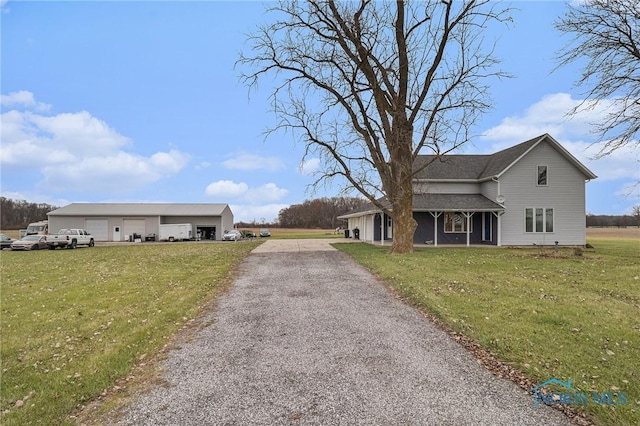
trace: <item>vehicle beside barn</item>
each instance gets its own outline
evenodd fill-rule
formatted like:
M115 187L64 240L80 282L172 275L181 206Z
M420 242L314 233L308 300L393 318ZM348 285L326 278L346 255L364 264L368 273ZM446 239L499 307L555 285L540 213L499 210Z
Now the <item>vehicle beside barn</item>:
M21 238L28 235L47 235L49 232L48 220L43 220L34 222L28 224L27 229L20 230L20 236Z
M126 241L126 236L139 235L143 238L148 235L160 235L160 226L172 224L191 224L192 228L191 232L192 236L200 234L202 239L215 240L221 240L224 229L229 229L233 227L233 213L227 204L202 203L198 204L151 203L73 203L48 213L49 228L55 230L65 228L83 228L93 235L96 242L121 242Z
M74 249L79 245L85 245L91 247L95 245L94 237L84 229L61 229L57 234L47 235L46 238L47 247L52 250L59 247L62 248L69 248Z
M192 224L188 223L186 224L165 224L159 225L159 230L158 239L161 241L170 241L168 242L178 241L193 240L193 228Z

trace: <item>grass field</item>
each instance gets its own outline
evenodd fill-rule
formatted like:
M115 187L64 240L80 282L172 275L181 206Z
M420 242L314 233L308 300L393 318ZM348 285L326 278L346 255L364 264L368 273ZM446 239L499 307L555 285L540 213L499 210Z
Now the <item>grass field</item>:
M310 229L288 228L268 228L272 234L271 238L344 238L344 232L342 231L336 234L335 229ZM19 236L19 230L10 230L8 231L0 231L0 232L5 234L12 238L17 239ZM244 227L238 229L245 230L249 230L255 232L257 236L261 228L248 228Z
M220 244L177 243L173 244L143 244L33 252L1 252L1 349L0 424L6 425L74 423L70 415L129 378L135 366L154 358L178 330L186 326L230 281L230 272L264 238L251 242ZM424 248L411 255L389 256L385 249L364 244L337 245L377 274L405 298L521 372L535 385L553 377L563 380L570 379L579 391L624 392L628 404L616 407L586 406L586 412L601 424L640 424L640 230L636 228L611 229L589 228L587 237L596 248L576 257L571 249L563 249L558 257L538 249ZM345 234L331 234L332 230L271 230L274 238L322 238L334 236L338 244Z
M344 231L336 233L334 229L309 229L287 228L268 228L272 234L271 238L280 239L311 238L344 238ZM242 230L250 230L258 234L260 228L239 228Z
M633 239L637 240L640 244L640 227L628 227L626 228L587 228L587 237L589 240L610 239L622 239L626 240Z
M526 377L525 384L533 386L554 378L564 381L570 378L576 391L602 394L609 391L615 402L627 400L626 404L617 406L599 406L592 402L581 408L600 425L638 425L640 419L640 240L627 239L611 240L600 238L589 240L596 248L576 257L572 249L564 249L555 257L552 249L544 251L537 249L425 248L409 255L387 255L388 248L376 247L366 244L342 244L335 245L379 276L404 298L444 323L445 328L470 338L488 353L512 366Z
M189 323L230 281L230 272L259 242L243 242L235 244L210 244L184 243L85 248L70 250L23 252L2 251L1 311L2 321L1 350L2 370L0 395L1 425L41 424L46 425L71 423L70 414L115 386L121 380L131 374L133 367L154 357L177 330Z

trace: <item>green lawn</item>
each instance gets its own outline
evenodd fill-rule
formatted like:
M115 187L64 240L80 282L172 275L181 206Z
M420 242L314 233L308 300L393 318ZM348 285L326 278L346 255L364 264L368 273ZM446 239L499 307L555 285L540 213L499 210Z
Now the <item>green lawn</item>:
M366 244L335 244L383 279L406 299L441 320L454 330L471 338L496 357L520 370L536 384L555 378L565 381L570 378L578 392L611 392L616 402L627 398L627 404L611 407L589 403L583 409L599 424L624 425L640 425L640 240L598 240L592 242L597 248L576 257L572 249L564 249L555 257L551 248L545 251L536 249L446 248L424 248L407 255L388 255L388 247L376 247Z
M230 271L260 242L244 242L233 244L208 244L188 243L136 245L65 250L25 252L1 251L2 278L0 290L1 304L1 350L2 370L0 396L1 425L52 424L70 423L69 415L126 377L140 360L153 357L185 323L198 315L203 305L212 300L228 283Z
M344 231L337 232L336 234L335 229L309 229L287 228L268 228L272 236L268 238L257 238L262 240L269 239L305 239L328 238L344 238ZM241 228L239 229L253 231L258 235L260 228Z
M260 241L223 244L188 243L136 245L33 252L1 252L1 352L0 423L9 425L70 423L69 415L127 376L141 359L153 357L168 341L170 337L223 289L231 271ZM576 257L568 248L555 257L551 250L454 248L424 248L411 255L386 255L388 247L374 247L367 244L335 244L384 279L407 299L447 323L451 328L474 339L491 353L525 373L536 384L553 377L563 380L571 379L577 391L624 392L629 402L614 408L589 404L585 410L601 424L640 424L640 243L636 240L594 240L595 250Z

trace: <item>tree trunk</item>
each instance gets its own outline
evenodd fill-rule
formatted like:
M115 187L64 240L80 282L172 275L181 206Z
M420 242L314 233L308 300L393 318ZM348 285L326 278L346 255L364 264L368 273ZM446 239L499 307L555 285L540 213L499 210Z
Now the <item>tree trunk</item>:
M393 222L393 240L390 252L395 254L404 253L413 253L413 239L415 231L417 227L417 223L413 217L412 201L412 191L409 192L407 197L406 191L402 191L404 194L398 196L393 204L393 210L392 214Z
M392 187L389 193L392 205L393 231L393 241L390 253L413 253L413 239L417 224L413 216L413 163L414 159L412 153L412 127L402 115L395 120L403 124L397 128L397 138L391 145L390 155L391 159L391 172Z

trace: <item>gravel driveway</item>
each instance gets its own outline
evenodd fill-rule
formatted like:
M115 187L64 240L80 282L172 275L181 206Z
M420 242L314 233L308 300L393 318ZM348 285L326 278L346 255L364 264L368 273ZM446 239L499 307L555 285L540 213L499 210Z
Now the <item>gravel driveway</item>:
M166 385L141 396L128 409L120 424L174 425L247 424L399 425L404 424L457 425L563 425L571 423L564 415L547 407L533 408L533 397L509 381L497 378L482 368L470 354L412 308L393 297L377 279L342 253L327 247L328 243L289 243L289 249L274 247L284 243L268 241L245 260L231 290L219 299L218 307L211 315L212 324L202 329L192 341L171 352L164 365Z

